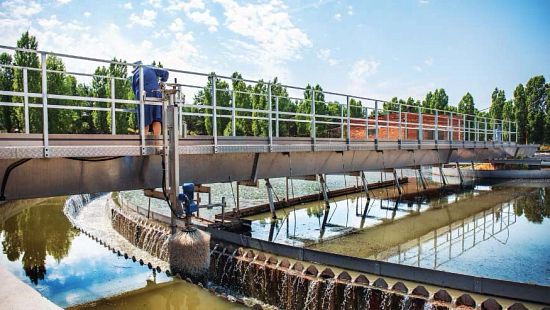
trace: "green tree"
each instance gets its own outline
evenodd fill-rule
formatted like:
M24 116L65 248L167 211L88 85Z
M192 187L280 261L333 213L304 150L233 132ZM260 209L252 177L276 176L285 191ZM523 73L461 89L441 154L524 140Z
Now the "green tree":
M441 89L437 89L432 93L431 91L427 93L426 97L422 104L423 109L423 113L428 113L432 114L436 112L431 109L435 109L444 111L448 109L448 96L443 88L439 88Z
M527 108L528 108L528 124L529 142L534 143L542 143L544 138L544 129L545 97L546 92L544 76L536 76L530 79L526 85L525 91Z
M48 72L47 77L47 84L48 94L65 95L67 94L66 83L66 77L64 73L65 69L64 63L62 62L61 58L54 56L48 56L46 60L46 66L48 70L57 71L60 72ZM70 132L73 125L73 110L53 108L50 108L48 114L49 132L53 134L65 133ZM66 100L54 99L49 99L48 104L61 106L66 104Z
M216 107L231 107L231 96L229 91L229 86L227 82L216 77L215 79L216 91ZM207 84L197 95L195 100L200 102L204 105L208 106L212 106L211 80L209 77ZM230 121L230 117L220 117L223 115L229 116L232 112L217 109L217 135L223 135L225 129ZM205 130L208 135L213 135L212 116L204 116L204 124ZM205 109L202 113L208 114L212 114L212 109Z
M38 55L33 52L16 51L14 55L14 60L13 65L18 66L32 68L40 68L40 63ZM42 132L42 108L29 108L29 120L30 132L35 133ZM31 93L41 93L41 76L40 72L33 70L28 70L27 76L28 86L28 91ZM30 35L27 30L16 43L18 48L37 50L38 44L36 37ZM17 107L11 115L11 122L13 127L22 130L24 127L24 111L23 107ZM24 75L23 70L14 70L13 90L17 92L23 92L24 88L23 75ZM35 103L42 104L42 98L29 98L29 103ZM11 98L13 102L18 103L24 102L22 97L15 96Z
M550 144L550 84L549 82L546 86L545 107L546 111L545 112L545 131L544 129L545 136L544 140L546 144Z
M458 112L464 114L473 115L475 112L475 105L473 96L468 92L462 97L462 98L458 105Z
M93 97L98 98L110 98L109 90L110 86L109 87L110 82L108 77L109 73L109 69L103 66L96 68L92 82L92 91ZM94 110L91 113L94 126L93 127L97 133L110 133L110 125L108 121L108 111ZM93 107L98 108L107 108L109 104L105 102L97 101L93 103Z
M519 84L515 89L514 94L514 104L515 120L517 121L518 141L521 143L528 143L529 130L528 127L528 109L526 100L525 91L523 84Z
M13 68L7 67L0 67L0 90L5 91L13 91L14 72ZM5 106L0 107L0 129L10 132L14 129L12 115L13 111L13 107ZM2 53L0 56L0 65L12 65L12 56L7 53ZM0 95L0 101L4 103L11 102L12 100L11 96Z
M491 103L489 110L489 114L492 118L499 119L499 120L503 118L503 110L506 99L504 90L500 90L496 87L492 94L492 98Z

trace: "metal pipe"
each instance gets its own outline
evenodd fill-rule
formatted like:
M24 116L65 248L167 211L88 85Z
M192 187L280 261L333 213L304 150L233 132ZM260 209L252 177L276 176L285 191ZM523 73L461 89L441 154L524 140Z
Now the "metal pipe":
M379 127L378 125L379 121L378 112L378 101L375 101L375 144L378 144ZM367 111L368 113L368 108Z
M276 137L279 137L279 96L276 96L275 99L276 117Z
M116 98L115 87L115 81L112 77L110 80L111 90L111 131L112 135L115 135L116 133L116 117L115 111L116 107L115 96Z
M28 85L28 72L27 68L23 68L23 82L24 102L24 128L25 134L29 134L30 132L30 127L29 122L30 124L29 113L29 106Z
M42 78L42 94L43 130L44 157L49 157L49 136L48 113L48 106L47 83L47 64L46 53L42 51L41 56Z
M232 89L231 94L231 103L232 109L231 113L232 131L232 136L236 137L236 110L235 93Z
M311 92L311 115L310 113L311 121L311 127L310 134L313 141L313 144L315 144L316 136L316 118L315 99L315 91L312 85Z
M215 73L212 73L210 79L211 77L211 90L212 112L212 131L214 143L214 153L217 153L218 138L217 129L217 96L216 85L217 79Z
M350 130L351 132L350 112L350 97L348 96L346 96L347 117L347 129L346 136L347 144L351 143L350 142L351 135Z
M272 91L271 87L271 83L269 82L267 86L267 96L268 116L268 132L269 150L271 153L273 146L273 133L272 112L272 95L271 91Z
M145 95L144 84L144 80L143 76L144 74L144 70L142 65L140 65L139 82L139 88L140 86L139 97L140 104L139 108L140 110L139 117L140 119L139 124L139 128L141 144L141 151L142 155L145 155L145 131L144 127L145 127L144 121L145 123L144 112L144 104L146 93Z

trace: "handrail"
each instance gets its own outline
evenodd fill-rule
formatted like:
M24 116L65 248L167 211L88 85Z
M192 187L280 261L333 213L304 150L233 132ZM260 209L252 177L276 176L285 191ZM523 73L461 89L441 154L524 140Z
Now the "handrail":
M227 128L218 128L218 121L231 122L231 136L237 136L236 120L259 121L260 131L267 133L271 145L273 137L280 137L281 129L290 127L302 131L295 136L302 136L308 132L314 144L316 139L327 135L336 137L348 143L355 140L372 141L415 141L421 144L423 140L436 141L468 141L481 142L498 141L517 142L518 128L515 122L414 105L340 93L280 84L274 84L270 81L244 79L215 74L165 68L179 79L182 74L185 83L167 83L167 87L177 87L181 123L197 117L210 118L215 147L217 143L217 136ZM111 134L117 134L116 113L136 113L122 104L135 106L143 112L145 104L161 105L161 102L151 102L146 98L132 99L116 98L116 81L130 81L126 78L65 70L54 70L46 68L45 61L48 55L78 60L135 67L132 63L43 51L25 49L1 45L0 48L20 52L35 53L41 57L41 68L36 68L5 64L0 67L23 71L23 91L0 90L0 95L19 99L8 102L0 102L0 106L24 108L23 114L26 134L30 133L30 108L42 108L44 146L47 151L48 137L48 109L86 110L106 112L105 118L110 116ZM41 85L47 86L48 74L60 74L105 79L110 92L103 97L51 94L45 86L38 92L30 91L29 80L28 70L41 76ZM265 92L256 93L253 89L235 90L229 82L225 88L217 88L218 80L239 81L264 85ZM185 95L194 90L210 94L210 100L206 102L206 97L197 97L194 103L185 103ZM305 91L303 99L291 94L272 93L275 85L286 90ZM143 113L140 113L139 130L144 153L145 137L143 130ZM295 109L288 111L280 108L279 103L286 99ZM206 90L206 84L198 85L197 78L208 78L211 88ZM332 101L319 99L325 95L340 97L342 102L336 98ZM242 95L253 106L245 107L240 95ZM59 103L54 100L69 100L72 104ZM337 104L337 110L329 110L330 104ZM327 108L317 112L319 104ZM352 99L356 99L359 105L351 104ZM105 104L96 107L93 102ZM138 65L139 70L143 70L144 65ZM280 123L292 123L287 125L283 127ZM73 102L84 104L79 106Z

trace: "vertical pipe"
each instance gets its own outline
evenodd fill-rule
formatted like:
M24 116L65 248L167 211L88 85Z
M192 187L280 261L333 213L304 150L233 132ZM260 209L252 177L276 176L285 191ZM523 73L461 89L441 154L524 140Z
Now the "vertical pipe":
M276 137L279 137L279 102L279 96L276 96L275 99L275 105L276 113L275 111L276 115L275 113L276 119L276 124L275 122L276 127L274 128L276 128L275 133L276 131Z
M211 87L212 109L212 131L214 143L214 151L216 154L217 150L217 140L218 136L217 131L217 98L216 81L217 79L215 73L211 73Z
M28 86L28 70L27 68L23 68L23 81L24 101L24 126L25 134L29 134L30 133L29 116L29 107Z
M49 157L49 137L48 114L48 109L47 86L47 73L46 56L47 56L45 52L41 52L41 59L42 79L42 83L43 117L43 135L44 153L44 157Z
M515 130L515 142L518 143L518 134L519 130L518 126L518 122L516 120L515 125L516 125Z
M166 120L169 134L169 155L170 199L172 205L177 211L179 188L180 184L179 179L179 155L178 148L179 136L178 131L179 127L177 123L178 121L178 110L174 104L175 94L170 94L169 105L167 108L168 114L168 119ZM176 217L171 213L171 226L172 234L176 233ZM191 222L191 215L186 213L186 226L189 226Z
M141 151L142 155L145 155L145 135L144 124L145 120L144 115L144 105L146 94L145 95L144 84L144 77L143 79L144 70L142 65L140 65L139 81L139 85L140 89L139 94L139 99L140 103L139 110L140 110L139 117L140 118L139 123L139 128L141 144Z
M511 143L512 139L512 122L510 121L508 121L508 139L509 141L507 142Z
M236 105L235 98L235 94L234 90L231 90L231 103L232 109L231 113L232 131L232 136L236 137L236 110L235 112Z
M347 126L346 139L348 144L350 143L351 135L350 131L351 131L350 111L350 100L349 96L346 96L347 117Z
M271 84L269 81L268 85L267 94L268 117L268 131L269 147L269 151L272 151L273 139L273 133L272 112L272 103Z
M115 81L113 77L112 76L110 80L111 90L111 131L112 135L116 135L116 121L115 112L116 106L115 99L116 101L115 85Z
M265 179L267 192L268 192L268 197L271 215L272 215L272 219L274 220L277 218L275 210L273 195L273 189L271 184L270 183L269 179Z

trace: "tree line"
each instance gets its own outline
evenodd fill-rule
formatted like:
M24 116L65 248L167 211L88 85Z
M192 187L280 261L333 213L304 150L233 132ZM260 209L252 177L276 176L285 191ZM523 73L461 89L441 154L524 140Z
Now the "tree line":
M482 112L475 107L474 98L468 91L456 106L450 105L448 96L442 87L428 92L423 100L393 98L388 102L383 102L381 114L397 111L399 104L407 105L404 111L413 112L432 113L434 109L518 122L518 141L525 143L550 143L550 84L546 83L544 76L533 76L525 85L519 84L514 91L513 98L507 100L504 90L494 88L489 109ZM236 108L254 110L250 112L240 111L233 127L230 111L218 110L217 135L231 135L234 127L238 136L268 136L267 112L268 104L267 96L269 83L262 80L252 86L244 82L240 73L234 72L230 83L215 77L216 90L216 103L218 107L231 107L233 95ZM279 136L309 136L311 125L310 118L298 114L309 114L312 108L311 101L314 94L316 114L327 116L317 120L316 129L318 137L331 137L337 132L331 129L337 127L323 122L338 122L340 114L347 115L346 105L335 101L326 101L321 85L306 85L302 99L290 99L288 91L276 77L270 84L272 97L280 113ZM59 57L48 55L46 59L46 68L57 72L48 72L47 87L49 94L98 98L111 98L111 79L114 80L115 99L134 99L126 65L118 64L97 67L90 83L79 83L75 76L64 73L65 65ZM50 108L49 113L49 133L111 133L112 116L109 110L111 103L91 100L85 102L66 99L49 99L47 104L55 106L78 106L83 108L76 110ZM201 116L213 112L207 107L212 105L211 87L212 79L192 99L194 104L206 106L184 109L195 116L185 117L189 134L212 135L212 117ZM1 106L0 111L0 130L8 132L22 131L25 125L23 106ZM133 111L136 105L117 103L116 108L128 111L115 113L116 134L136 133L137 129L137 118ZM16 51L13 55L6 53L0 54L0 64L40 69L40 59L36 53ZM0 90L23 92L23 70L9 67L0 67ZM30 107L29 112L30 133L39 133L42 129L42 108ZM28 92L41 93L40 70L27 70ZM18 48L38 50L38 42L27 30L16 43ZM360 100L350 99L350 116L360 118L367 116ZM2 95L0 99L3 103L22 103L23 97ZM41 98L29 98L30 104L41 104ZM114 57L114 62L125 62ZM88 108L101 108L102 110L92 110ZM162 67L160 62L152 64ZM299 113L290 115L284 113Z

